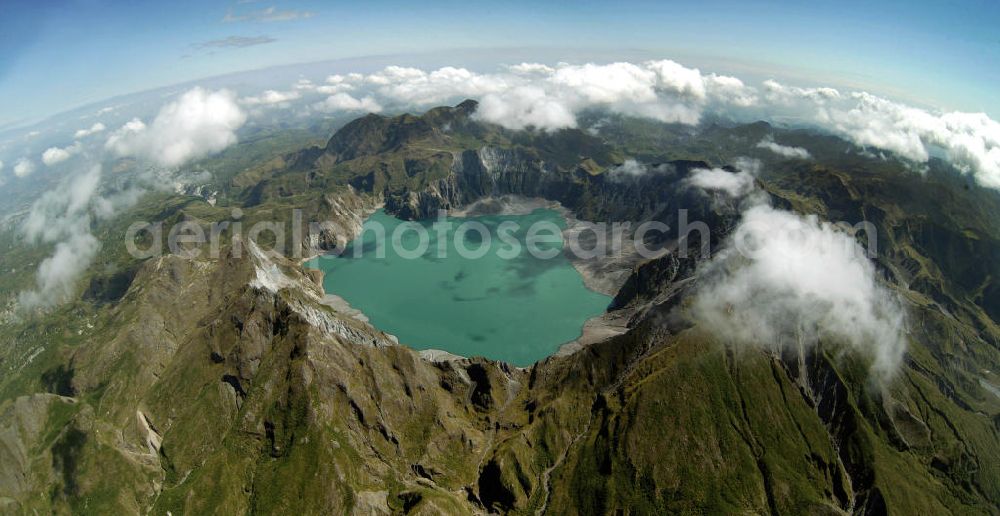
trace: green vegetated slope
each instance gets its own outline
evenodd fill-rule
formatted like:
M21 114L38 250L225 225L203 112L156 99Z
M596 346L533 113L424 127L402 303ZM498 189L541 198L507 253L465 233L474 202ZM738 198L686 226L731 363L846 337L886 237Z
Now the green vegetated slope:
M680 186L691 168L730 165L741 155L763 160L760 183L777 206L848 223L870 220L879 228L877 265L884 281L907 301L909 349L902 369L885 389L870 380L865 362L827 341L811 351L774 353L729 346L687 316L696 258L666 257L639 265L611 306L630 319L628 333L522 370L480 358L431 362L374 328L324 305L317 280L293 260L268 257L259 247L224 232L221 259L166 256L137 261L121 252L125 221L96 227L103 249L80 286L80 298L46 314L4 318L0 338L0 509L12 513L358 513L465 514L486 512L599 514L702 513L995 513L1000 500L1000 414L997 312L998 197L934 160L922 175L893 160L868 157L838 138L763 125L710 124L694 129L601 115L601 131L513 132L474 121L474 102L415 116L367 116L349 123L323 145L246 160L224 178L214 207L198 196L152 196L121 220L226 221L238 206L247 226L258 220L291 220L293 208L303 209L305 220L335 220L347 233L324 232L312 243L329 249L342 244L377 205L402 218L418 218L489 195L516 194L552 198L588 220L661 220L674 225L678 207L711 224L715 244L739 216ZM813 160L780 160L755 145L765 136L810 149ZM615 179L607 170L629 157L669 166L635 180ZM28 271L37 251L16 251L3 265ZM285 234L286 247L303 250L307 243ZM23 283L3 283L4 295L13 296Z

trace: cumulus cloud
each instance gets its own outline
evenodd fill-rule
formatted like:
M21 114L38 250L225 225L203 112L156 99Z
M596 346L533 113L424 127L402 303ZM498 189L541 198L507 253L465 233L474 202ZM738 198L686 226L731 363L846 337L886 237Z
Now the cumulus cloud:
M54 253L41 262L37 270L35 287L19 294L20 307L29 310L48 308L68 300L77 290L76 282L95 259L99 250L99 240L90 232L93 222L110 218L123 209L133 206L147 192L153 189L163 189L179 181L175 173L168 171L147 171L131 178L131 185L124 189L103 191L101 187L102 171L101 166L91 166L72 173L53 189L49 190L34 202L19 229L28 244L55 244Z
M744 108L753 106L759 104L759 99L756 92L753 88L747 86L739 79L734 77L711 74L704 78L708 86L707 92L711 100L716 101L723 105L731 105L737 107Z
M955 112L936 115L920 109L903 105L863 92L851 94L852 104L849 109L828 108L817 113L818 120L829 125L835 132L839 132L860 145L867 145L891 151L916 162L926 162L929 156L928 146L936 146L944 149L952 162L965 171L974 174L977 180L986 187L1000 188L1000 124L982 113L965 113Z
M655 75L659 86L682 96L700 100L707 98L707 91L705 82L699 70L685 67L671 60L662 60L647 62L647 68L651 70Z
M690 311L695 320L729 344L777 350L788 349L795 351L825 343L860 354L870 360L872 374L881 379L891 378L901 362L906 346L903 334L905 316L897 296L879 282L874 265L852 236L813 215L805 216L771 207L754 184L752 175L745 171L731 172L721 169L701 169L693 172L689 180L691 185L744 198L749 206L723 248L698 270L698 289ZM752 166L752 162L742 161L742 167Z
M86 172L73 175L66 181L53 190L49 190L34 202L22 226L23 231L29 243L45 242L50 243L81 229L81 215L87 212L97 191L101 176L101 167L92 167Z
M31 175L35 170L36 166L34 162L27 158L20 158L14 165L12 170L15 176L21 178Z
M287 103L300 98L302 94L297 91L285 91L267 90L259 95L246 97L239 99L241 103L251 106L264 105L278 105Z
M940 113L905 105L865 92L841 92L832 88L803 88L784 85L772 80L763 82L764 96L769 103L767 113L779 115L790 115L845 138L858 145L889 151L905 159L919 163L929 161L932 146L943 149L951 163L964 173L972 174L978 183L986 187L1000 188L1000 124L983 113L948 112Z
M111 134L105 144L106 148L121 156L136 156L144 158L166 167L176 167L190 160L223 150L237 141L236 130L244 124L247 117L237 103L235 94L227 90L211 91L196 87L183 94L176 100L164 106L148 126L138 118L132 120Z
M352 73L344 75L338 74L331 75L327 77L324 84L319 86L314 86L311 88L319 93L327 95L350 91L356 89L364 80L364 76L357 73Z
M378 72L363 77L363 81L381 97L398 104L412 106L432 106L461 97L478 97L505 89L509 85L503 75L478 74L463 68L445 67L429 72L414 68L390 66ZM348 81L356 81L355 77L347 76Z
M520 130L532 127L546 129L573 128L577 126L576 116L572 109L557 99L552 97L542 88L531 86L520 86L500 94L488 94L482 97L475 115L480 119L501 125L510 129Z
M79 139L95 134L102 132L106 129L105 124L98 122L88 128L84 128L77 130L74 134L74 138ZM104 108L98 112L99 114L105 111L103 110L109 108Z
M813 346L822 341L844 345L870 359L873 372L882 378L891 376L899 365L906 347L903 335L904 317L897 298L878 283L875 268L853 238L813 216L806 217L758 204L746 211L729 244L700 272L699 289L691 312L705 326L728 342L777 349L784 347Z
M391 66L371 74L332 75L323 85L313 88L323 94L351 93L355 98L362 97L355 91L370 94L380 105L407 108L427 107L466 98L480 99L479 119L513 129L535 128L547 130L576 127L576 113L592 107L603 107L620 113L654 118L662 121L692 124L699 122L704 107L711 102L724 101L743 106L757 101L753 91L736 78L702 73L670 61L651 61L640 65L622 62L601 65L593 64L572 65L564 63L554 66L536 63L523 63L507 67L503 72L486 74L476 73L464 68L446 67L431 71L409 67Z
M334 98L323 110L362 109L355 100L369 98L369 104L391 109L419 109L472 97L480 101L477 118L512 129L554 130L577 127L577 115L586 109L599 108L618 114L651 118L668 123L699 124L706 113L746 121L792 119L835 133L860 146L877 148L916 162L927 162L931 147L940 147L960 170L974 175L981 185L1000 188L1000 124L981 113L937 113L908 106L864 92L844 92L830 87L800 87L767 80L757 85L746 84L739 78L700 71L669 60L654 60L641 63L579 64L557 64L521 63L504 68L498 73L477 73L463 68L445 67L430 71L393 65L371 74L332 75L324 84L299 83L296 88L313 90L326 95L348 94ZM766 141L760 146L787 157L808 158L802 150Z
M309 79L301 78L293 85L293 89L297 90L310 91L316 88L315 84Z
M64 161L68 159L71 155L68 149L66 149L55 147L50 147L42 153L42 161L46 166L51 166Z
M754 177L744 169L736 172L732 172L719 168L706 169L702 168L693 170L683 183L689 186L696 187L709 192L720 192L732 198L742 197L752 192L755 187Z
M121 156L134 156L149 160L163 167L140 167L121 184L101 188L102 169L99 165L73 171L59 184L45 193L33 203L20 228L28 244L54 244L53 253L39 264L34 288L22 292L18 298L21 309L45 309L68 300L77 290L76 282L97 256L100 248L99 240L90 232L93 223L110 217L139 201L144 194L152 190L172 190L189 183L192 174L175 168L189 160L220 150L236 141L235 131L245 122L246 116L240 109L233 93L226 91L211 92L196 87L163 106L149 125L134 118L110 134L104 146L107 150ZM53 147L43 152L42 161L50 166L81 152L81 144L76 142L65 148ZM18 164L23 167L31 161L22 160Z
M236 141L235 130L245 122L246 115L239 108L234 94L226 91L211 92L196 87L164 106L148 125L139 119L133 119L109 135L105 148L118 155L147 159L163 167L141 167L120 185L101 188L102 171L100 166L79 169L70 173L57 187L46 192L33 203L20 228L28 244L54 244L53 253L38 265L35 287L19 294L19 305L26 310L45 309L68 300L77 290L77 282L96 257L100 247L99 240L90 232L93 223L110 217L139 201L144 194L152 190L171 190L205 178L176 168L187 161L222 149ZM52 147L43 154L43 162L51 165L79 152L81 146L78 142L66 148Z
M484 97L480 116L484 120L515 129L531 126L541 129L550 130L576 126L576 114L585 109L599 107L623 114L653 118L661 121L694 124L699 122L702 108L709 100L710 95L728 95L713 90L717 83L705 79L698 70L686 68L671 61L652 61L640 65L625 63L571 65L563 64L549 70L544 67L521 65L522 70L532 70L532 75L526 78L524 72L514 81L497 81L499 87Z
M761 140L756 146L756 147L768 150L780 156L795 159L810 159L811 155L807 150L801 147L789 146L778 144L772 138L768 137Z
M54 253L41 262L36 273L36 289L22 292L19 297L20 306L27 309L46 308L64 301L74 292L76 279L92 262L99 248L98 240L90 233L91 215L101 176L100 166L95 166L85 172L72 176L53 190L48 191L33 203L21 229L29 243L56 243Z
M95 258L100 247L98 240L88 232L69 236L66 240L57 243L53 254L42 261L36 273L36 289L21 292L18 299L21 306L26 309L48 308L69 299L75 291L76 280L89 266Z
M666 174L672 174L676 172L671 164L655 164L651 165L643 163L631 158L628 158L618 165L610 168L606 171L607 178L614 181L626 181L649 173Z
M647 167L634 159L627 159L620 165L612 168L609 172L613 174L628 176L639 176L645 174L647 171Z
M793 105L804 99L820 104L824 104L831 101L837 100L842 98L841 93L836 89L828 87L817 87L805 88L801 87L784 85L774 80L767 80L762 83L765 97L772 103L779 104Z
M82 148L78 141L64 148L55 147L51 147L47 149L42 153L41 158L42 162L47 166L52 166L65 161L82 150Z
M323 101L315 104L313 107L319 111L327 112L340 111L358 111L376 113L381 112L383 107L370 96L366 96L360 99L354 97L346 93L336 93Z
M520 75L534 75L532 74L549 75L556 71L552 67L539 63L528 63L524 62L519 64L510 66L509 70L513 73Z

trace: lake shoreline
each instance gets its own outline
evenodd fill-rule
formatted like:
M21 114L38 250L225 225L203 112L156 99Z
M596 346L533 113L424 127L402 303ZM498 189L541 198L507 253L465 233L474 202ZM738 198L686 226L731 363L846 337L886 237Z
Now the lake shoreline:
M517 196L501 196L481 199L464 207L447 211L447 216L455 218L466 218L484 216L516 216L529 215L538 209L546 209L557 213L566 225L563 231L563 242L568 241L568 236L583 229L586 223L577 219L573 213L557 201ZM593 292L613 298L633 270L633 260L624 259L620 256L609 259L580 259L564 249L563 253L580 277L585 288ZM559 344L555 351L527 366L513 366L526 369L551 356L567 356L594 344L627 332L627 314L604 311L585 320L577 337ZM300 263L307 270L324 294L323 303L340 313L369 325L395 338L398 344L399 339L374 325L363 311L353 306L343 297L327 291L324 287L325 273L321 269L310 267L309 263L327 256L320 254L303 259ZM446 350L429 348L422 349L410 348L418 352L422 358L432 361L466 360L470 358Z

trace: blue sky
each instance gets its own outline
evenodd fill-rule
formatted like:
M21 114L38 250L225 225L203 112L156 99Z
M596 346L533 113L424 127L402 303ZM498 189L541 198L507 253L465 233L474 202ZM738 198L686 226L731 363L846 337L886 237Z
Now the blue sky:
M1000 2L986 0L881 2L763 2L724 0L680 4L676 2L488 2L466 1L422 2L390 0L317 2L309 1L180 1L58 0L35 2L4 0L0 22L0 126L18 125L108 97L220 74L275 65L384 54L443 53L459 49L478 49L483 56L513 48L542 48L549 57L564 52L582 60L589 49L606 61L620 51L625 59L638 52L676 60L706 70L791 79L803 84L856 87L915 103L951 110L982 111L1000 119L1000 96L995 94L1000 78Z

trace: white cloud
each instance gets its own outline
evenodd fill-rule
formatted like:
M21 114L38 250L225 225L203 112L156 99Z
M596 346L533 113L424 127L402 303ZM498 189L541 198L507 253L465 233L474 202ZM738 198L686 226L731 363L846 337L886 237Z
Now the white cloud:
M241 103L252 106L259 105L274 105L285 104L291 101L299 99L302 95L297 91L285 91L267 90L259 95L247 97L240 99Z
M20 293L19 300L23 308L32 309L49 307L64 301L73 293L76 280L94 259L99 248L98 240L90 233L91 212L94 207L101 176L101 167L95 166L85 172L72 176L54 189L48 191L33 203L21 229L29 243L43 242L56 244L54 253L41 262L36 273L36 289Z
M360 83L364 81L364 75L355 73L345 75L337 74L328 76L325 80L325 84L318 86L313 86L309 88L319 93L326 95L332 95L338 93L351 91L357 88Z
M671 60L660 60L647 63L647 68L654 72L657 85L666 90L671 91L682 96L698 100L704 100L707 96L707 90L702 76L699 70L685 67Z
M393 65L372 74L332 75L317 91L335 96L327 109L338 109L354 100L368 98L370 104L395 109L419 109L469 98L480 100L477 118L512 129L554 130L577 127L577 114L586 109L601 108L620 114L650 118L669 123L698 124L706 112L739 120L792 119L805 122L847 138L858 145L876 147L916 162L928 161L930 145L944 149L952 163L976 177L978 183L1000 189L1000 125L982 113L935 113L903 105L865 92L844 92L828 87L798 87L767 80L756 88L735 77L702 72L667 59L640 63L581 64L583 65L523 63L506 67L499 73L478 73L462 68L446 67L431 71ZM804 157L802 150L764 143L763 147L790 157Z
M21 158L14 164L13 168L13 172L16 177L22 178L30 175L34 172L36 167L34 163L30 159L26 158Z
M475 115L478 119L498 124L510 129L518 130L533 127L545 129L566 128L574 128L577 124L575 115L571 108L558 99L551 96L543 88L525 85L509 90L501 94L488 94L482 97Z
M620 165L613 168L609 171L612 174L618 174L628 176L639 176L645 174L647 171L647 167L634 159L627 159Z
M768 150L776 154L787 158L800 159L810 159L811 157L810 153L805 149L801 147L789 146L779 144L769 137L768 137L761 140L756 146L756 147Z
M42 162L47 166L52 166L67 160L72 156L80 152L82 148L78 141L64 148L55 147L51 147L47 149L42 153L41 158Z
M79 139L84 138L88 136L102 132L106 129L105 125L101 122L97 122L89 128L84 128L77 130L74 134L74 138ZM104 111L103 108L99 113Z
M820 104L836 100L843 98L839 91L833 88L825 87L820 87L806 88L784 85L773 80L765 80L763 84L765 96L771 103L794 104L803 99L807 99Z
M832 88L803 88L783 85L774 81L764 81L764 88L770 115L785 115L789 114L844 137L858 145L890 151L905 159L920 163L928 161L931 147L938 147L944 150L950 162L962 171L973 175L980 185L1000 189L1000 124L982 113L967 113L959 112L937 113L905 105L865 92L843 93Z
M694 319L728 344L777 350L786 349L796 351L823 343L850 350L871 360L871 370L879 379L888 379L897 370L906 347L903 336L905 316L898 297L880 283L874 265L854 237L813 215L805 216L768 206L766 195L756 187L753 178L760 166L759 160L737 159L737 173L719 169L697 169L686 181L693 186L725 193L744 207L740 221L720 251L699 267L697 290L690 310Z
M1000 188L1000 124L983 114L963 113L957 112L935 115L923 110L902 105L865 93L852 94L854 105L849 109L830 109L821 116L828 117L831 127L861 145L868 145L891 151L917 162L927 161L929 155L928 144L944 148L953 163L975 174L976 179L985 186Z
M743 197L753 191L755 187L754 177L744 169L736 172L732 172L719 168L706 169L694 169L684 181L685 184L711 192L720 192L730 197L735 198Z
M746 107L756 102L755 94L737 78L714 75L703 75L698 70L686 68L672 61L651 61L640 65L623 62L600 65L591 63L579 65L561 63L554 67L537 63L523 63L507 67L504 72L488 74L476 73L464 68L446 67L428 72L417 68L391 66L371 74L332 75L315 90L326 94L349 93L356 99L368 93L380 105L407 109L427 107L469 98L479 99L481 103L477 115L480 119L512 129L532 127L547 130L576 127L576 113L591 107L603 107L619 113L649 117L666 122L697 123L706 105L713 102L726 102Z
M237 141L235 131L245 123L247 117L237 104L235 94L227 90L209 91L196 87L183 94L176 100L163 107L149 126L136 118L110 134L105 147L121 156L138 156L167 167L176 167L190 160L223 150Z
M358 83L364 81L365 77L363 74L357 73L350 73L346 74L336 74L330 75L324 80L328 84Z
M520 75L534 75L532 74L549 75L556 71L550 66L538 63L529 63L525 62L519 64L510 66L509 70L513 73Z
M80 220L82 214L86 213L97 191L101 175L101 167L92 167L87 172L74 175L54 189L46 192L34 202L23 224L22 229L29 243L44 242L54 242L81 229Z
M191 159L225 148L236 140L235 130L244 123L246 116L237 105L235 95L226 91L209 92L196 87L164 106L149 125L135 118L110 134L105 146L116 154L135 156L150 160L167 168L144 167L130 176L126 188L100 193L102 170L98 165L81 172L71 174L55 188L46 192L34 202L20 229L29 244L43 243L56 244L53 254L41 262L37 270L35 288L20 293L19 302L23 309L44 309L66 301L77 291L77 281L97 256L99 241L90 231L92 221L110 218L122 209L134 205L149 190L172 190L194 181L205 181L204 172L194 174L173 168ZM63 149L52 147L43 154L43 161L50 165L80 151L81 145L77 142Z
M134 177L137 184L123 190L100 195L102 171L100 166L93 166L83 171L70 175L53 189L46 192L34 202L20 229L29 244L43 243L56 244L53 254L41 262L36 272L36 284L34 289L22 292L19 297L21 307L28 310L47 308L66 301L76 290L76 282L93 261L99 249L99 241L90 231L92 220L109 218L122 209L134 205L149 188L163 187L166 182L161 178L146 174Z
M68 300L75 291L77 278L90 266L100 248L98 240L91 234L85 232L71 235L65 240L56 244L54 253L41 262L36 274L36 289L22 292L19 296L19 304L26 309L47 308Z
M308 79L302 78L297 81L293 86L294 89L299 90L310 91L315 89L315 85L312 81Z
M712 99L721 103L743 108L749 107L759 104L759 99L754 89L747 86L739 79L734 77L711 74L706 77L708 91Z
M407 106L431 106L454 100L459 97L478 97L505 89L508 84L504 76L477 74L463 68L445 67L429 72L413 68L390 66L383 70L364 77L364 81L380 96L392 102Z
M765 205L756 205L745 212L728 245L699 272L699 286L691 313L705 327L728 343L772 349L811 347L820 343L840 345L870 359L872 372L879 378L890 378L900 363L907 344L903 338L904 316L896 296L879 284L874 266L853 238L813 216L805 217Z
M630 63L619 62L606 65L587 64L579 66L564 66L557 69L551 74L551 81L557 89L571 92L585 104L611 104L627 100L637 103L647 103L658 99L654 88L656 84L654 72Z
M65 149L56 147L50 147L42 153L42 161L45 165L50 166L59 163L68 159L71 155L69 151Z
M367 96L360 99L354 97L346 93L336 93L321 102L314 104L314 108L320 111L326 112L341 111L359 111L375 113L381 112L383 108L371 96Z

